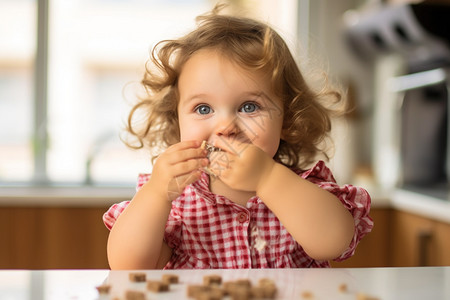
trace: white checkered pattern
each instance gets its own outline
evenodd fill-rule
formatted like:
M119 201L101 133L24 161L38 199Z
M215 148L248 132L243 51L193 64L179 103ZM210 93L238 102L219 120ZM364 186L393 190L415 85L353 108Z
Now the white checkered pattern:
M172 202L172 208L165 230L165 240L173 250L173 254L165 269L219 268L290 268L313 267L329 267L329 261L315 261L309 257L287 231L277 218L257 196L251 198L245 207L236 204L222 196L211 193L209 189L209 176L204 172L201 179L186 187L183 193ZM335 260L340 261L352 256L357 245L364 235L371 231L373 224L369 214L371 198L364 189L348 185L340 186L336 184L332 174L321 160L314 167L305 172L296 172L302 177L314 183L337 196L354 217L356 227L354 237L348 249ZM103 219L106 226L111 229L119 215L128 206L129 200L113 205L104 215ZM138 190L149 178L150 174L141 174L138 183Z

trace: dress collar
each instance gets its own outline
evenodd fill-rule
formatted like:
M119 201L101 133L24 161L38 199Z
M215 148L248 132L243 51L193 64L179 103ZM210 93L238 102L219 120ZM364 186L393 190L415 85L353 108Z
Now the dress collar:
M204 200L213 204L229 204L238 205L226 197L222 195L214 194L210 189L210 175L205 172L202 172L200 179L191 184L195 188L197 192ZM257 202L261 201L258 196L252 196L247 203L247 208L251 202Z

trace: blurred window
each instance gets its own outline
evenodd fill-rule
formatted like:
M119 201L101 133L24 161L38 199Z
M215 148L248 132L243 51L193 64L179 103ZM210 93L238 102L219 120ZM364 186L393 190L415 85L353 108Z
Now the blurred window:
M216 1L204 0L0 0L0 184L97 184L134 185L138 173L151 171L151 162L145 150L137 151L127 148L119 138L123 132L128 113L138 94L146 62L153 46L160 40L179 37L195 28L195 17L210 10ZM263 20L269 20L268 15L278 12L277 20L282 20L281 25L295 30L295 21L286 25L286 6L279 3L295 4L295 0L269 1L239 1L229 0L232 5L247 3L244 9L263 16ZM38 26L38 11L42 4L48 4L48 43ZM48 51L43 50L48 57L48 76L33 76L39 74L40 50L36 45L44 46ZM36 87L47 87L47 91L40 101ZM295 10L287 9L295 14Z
M145 0L48 0L48 68L46 110L41 119L45 119L47 141L43 146L33 137L35 116L34 79L34 60L36 53L37 25L37 1L0 0L0 182L7 183L31 182L37 178L35 173L44 172L46 183L78 184L82 183L109 184L134 184L137 173L151 171L150 160L144 151L135 151L126 147L120 139L128 113L135 98L151 47L160 40L178 36L187 32L194 27L196 16L209 10L213 4L207 0L185 0L181 1ZM46 162L43 170L35 170L34 156L37 147L44 147Z
M122 143L119 136L123 130L127 115L138 92L139 84L144 72L144 66L153 45L160 40L175 37L185 33L194 27L196 16L210 9L211 3L206 0L165 1L161 0L131 0L127 1L85 0L51 0L50 4L49 25L49 61L48 126L49 142L47 156L47 175L51 182L61 181L95 183L134 182L138 173L151 171L151 162L145 151L135 151L128 148Z
M0 0L0 181L27 181L31 179L33 174L33 142L32 137L33 107L33 82L36 30L36 1Z

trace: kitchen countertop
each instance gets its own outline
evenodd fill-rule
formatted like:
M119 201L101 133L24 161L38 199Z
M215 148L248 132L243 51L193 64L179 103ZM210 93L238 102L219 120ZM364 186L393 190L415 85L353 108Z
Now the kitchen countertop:
M372 199L372 208L391 208L415 214L424 217L450 224L450 193L448 193L446 189L429 189L404 187L406 188L395 188L386 190L373 189L368 191Z
M48 187L28 186L22 187L0 187L0 206L22 206L45 207L59 206L64 207L101 207L108 206L114 203L132 199L136 191L134 187L94 186L52 186Z
M391 192L390 203L391 207L399 210L408 212L432 219L450 224L450 199L446 196L437 196L423 192L418 192L414 190L404 189L396 189Z
M94 186L86 187L30 187L0 187L0 207L22 206L35 207L107 207L118 202L132 199L135 192L135 187L109 187L105 186L99 187ZM433 219L447 223L450 223L450 195L445 191L434 190L429 193L423 190L411 189L393 189L389 190L371 189L369 193L372 199L372 208L394 208L400 210L417 214L421 216Z
M74 299L124 299L125 290L132 290L144 292L147 299L187 299L186 290L188 285L202 284L203 276L213 274L222 276L222 282L244 279L249 279L253 285L257 285L260 278L268 278L275 282L278 292L276 299L352 299L403 300L428 299L439 300L450 299L450 267L422 267L418 268L369 268L347 269L254 269L220 270L159 270L137 271L81 270L51 270L39 271L17 270L0 270L0 298L17 300L34 299L59 300ZM147 291L145 282L138 283L129 281L129 272L145 272L147 280L160 280L163 274L174 274L178 276L179 284L170 284L170 291L158 293ZM97 292L96 286L107 284L111 287L109 295L101 295ZM365 295L373 298L358 298L358 295Z

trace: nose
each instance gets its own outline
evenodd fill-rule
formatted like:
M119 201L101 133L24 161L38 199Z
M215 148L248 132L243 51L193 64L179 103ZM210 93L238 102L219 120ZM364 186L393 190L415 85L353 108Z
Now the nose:
M217 125L215 131L216 136L229 137L237 136L240 132L240 130L238 122L238 118L235 114L234 116L228 116L221 118Z

